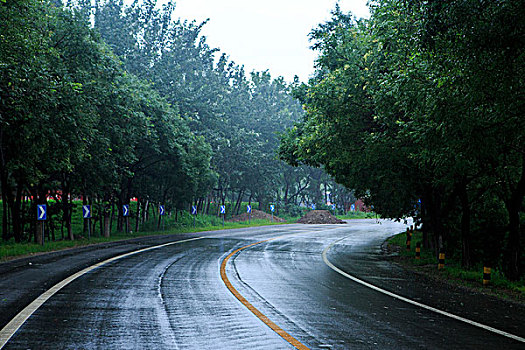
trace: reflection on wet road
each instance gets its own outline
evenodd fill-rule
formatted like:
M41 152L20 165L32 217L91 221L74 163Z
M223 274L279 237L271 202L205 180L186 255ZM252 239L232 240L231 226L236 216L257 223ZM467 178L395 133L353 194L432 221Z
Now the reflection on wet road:
M269 327L265 318L308 348L340 349L483 348L503 347L518 348L524 344L395 299L354 282L335 272L323 261L322 252L335 241L341 240L326 253L333 264L367 281L411 298L418 298L426 292L414 284L399 268L389 263L381 256L380 245L387 237L406 228L402 224L385 221L380 225L371 220L355 220L346 225L287 225L204 234L203 239L171 245L134 255L106 264L80 277L59 291L31 316L6 345L8 349L293 349L295 345ZM223 269L231 286L263 316L257 316L228 289L219 272L224 261Z

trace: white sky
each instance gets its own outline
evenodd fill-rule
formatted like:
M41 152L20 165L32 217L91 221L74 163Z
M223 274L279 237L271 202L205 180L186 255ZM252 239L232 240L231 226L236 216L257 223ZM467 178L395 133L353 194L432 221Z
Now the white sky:
M199 23L209 18L209 22L204 27L202 33L211 47L218 48L237 64L245 66L246 72L268 70L273 77L282 76L290 83L294 75L298 75L301 81L306 81L313 72L313 62L315 58L315 53L309 49L308 34L314 27L330 18L330 12L335 6L336 0L177 0L176 5L175 15L184 19L195 20ZM346 12L350 11L358 18L370 16L366 4L367 0L339 0L342 10Z

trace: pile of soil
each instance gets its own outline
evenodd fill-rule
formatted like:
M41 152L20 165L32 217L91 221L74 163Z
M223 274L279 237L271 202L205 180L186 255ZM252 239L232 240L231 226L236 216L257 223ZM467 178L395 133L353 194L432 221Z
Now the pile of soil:
M259 210L253 209L252 210L251 215L251 219L262 219L266 220L271 221L272 217L272 215ZM249 219L249 214L245 212L239 215L235 216L228 220L226 221L231 222L241 222L248 221ZM273 217L273 221L276 222L286 222L286 220L278 217L274 215Z
M314 210L309 212L297 221L297 223L310 224L345 224L345 222L331 215L329 211L325 210Z

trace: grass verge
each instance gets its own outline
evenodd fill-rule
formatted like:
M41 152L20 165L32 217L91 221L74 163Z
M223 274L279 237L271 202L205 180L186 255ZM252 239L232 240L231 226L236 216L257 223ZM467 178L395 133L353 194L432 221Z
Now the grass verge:
M518 302L524 305L525 301L525 279L516 282L510 281L497 269L492 268L490 286L482 286L483 274L483 265L476 266L471 269L465 269L461 267L461 262L453 258L446 258L445 262L445 266L442 270L438 270L438 262L436 257L433 252L421 248L421 259L416 261L415 256L416 242L422 242L422 233L416 231L412 237L410 250L406 250L406 233L402 233L394 236L387 240L387 249L399 253L394 257L394 261L403 265L411 270L425 275L457 286L461 286L479 292Z
M367 212L357 211L353 212L349 211L344 215L337 215L337 218L344 220L359 219L369 219L376 218L376 214L372 212Z
M281 223L273 223L266 220L257 220L253 219L250 223L246 222L225 222L224 227L219 221L201 220L197 221L196 226L188 225L184 225L168 228L164 231L150 230L152 231L126 233L118 232L112 233L111 237L104 237L96 236L89 239L82 236L73 241L68 240L46 241L43 246L33 243L4 243L0 244L0 262L4 262L10 260L21 257L79 247L102 243L112 242L125 240L133 238L160 235L167 235L230 229L272 225L277 225Z

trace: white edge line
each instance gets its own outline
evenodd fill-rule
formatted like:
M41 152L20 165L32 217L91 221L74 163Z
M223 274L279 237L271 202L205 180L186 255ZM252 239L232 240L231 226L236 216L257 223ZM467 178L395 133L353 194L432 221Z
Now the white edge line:
M43 293L16 315L0 332L0 348L1 350L16 332L34 312L38 309L49 299L60 290L76 279L97 268L112 262L137 254L171 245L189 242L206 238L208 238L203 236L194 238L177 241L149 247L119 255L108 259L90 266L74 274L59 282Z
M327 252L337 243L347 238L345 237L330 244L322 253L323 260L331 269L347 278L364 286L389 296L408 303L422 308L466 323L489 331L521 342L525 342L525 338L520 337L504 331L461 317L439 309L420 303L378 287L355 277L338 268L329 261L327 257Z

